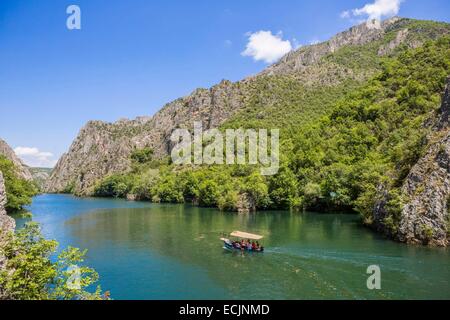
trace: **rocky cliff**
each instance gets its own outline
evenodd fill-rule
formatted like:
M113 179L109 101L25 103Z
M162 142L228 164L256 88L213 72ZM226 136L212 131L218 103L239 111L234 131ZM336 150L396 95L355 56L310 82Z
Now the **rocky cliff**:
M3 248L7 240L7 236L9 232L13 232L15 228L15 222L13 218L9 217L6 213L5 207L7 199L6 198L6 193L5 189L3 176L0 171L0 270L5 266L6 260L2 252L2 248ZM0 289L0 301L2 297L2 293Z
M386 215L385 206L387 200L383 199L377 203L374 213L375 228L402 242L424 244L439 246L448 246L450 241L450 130L448 117L450 110L450 78L449 76L438 117L432 117L438 119L434 125L434 129L429 138L430 142L426 153L411 170L401 189L401 196L404 202L400 215L398 227L394 230L386 227L384 219Z
M34 183L36 184L40 191L44 190L45 187L48 180L53 169L52 168L48 168L30 167L29 170L33 178Z
M47 183L45 192L62 192L67 191L82 195L90 194L96 181L101 178L112 173L123 172L130 168L129 156L134 148L152 147L158 157L167 155L171 146L168 138L175 128L191 128L194 121L202 121L204 128L218 127L233 116L248 109L257 101L268 111L272 107L277 108L278 97L270 92L272 79L287 78L306 88L335 87L347 81L361 83L379 71L379 56L387 54L394 54L395 50L403 45L412 47L417 46L427 39L437 37L450 31L449 25L443 24L425 28L416 27L414 20L398 18L393 18L385 21L375 28L365 23L350 29L337 35L328 41L315 45L303 47L288 54L279 61L259 74L234 83L225 80L209 89L197 89L191 95L176 100L168 104L152 117L133 120L122 120L115 123L106 123L98 121L89 122L80 132L67 153L60 158ZM354 56L347 54L343 60L341 50L353 50ZM288 94L299 95L295 86ZM367 55L370 61L365 61Z
M16 155L12 149L5 141L0 138L0 155L1 155L12 161L17 169L17 174L18 172L19 176L27 180L31 180L33 179L31 174L28 168Z
M264 70L261 74L267 74L271 75L278 74L289 74L293 72L301 72L305 70L310 66L319 63L322 58L327 55L335 52L345 46L352 46L363 45L381 39L386 32L393 26L397 24L397 28L402 21L406 21L406 19L402 19L398 17L393 18L383 21L379 27L375 27L368 23L363 23L353 27L346 31L338 34L327 41L300 49L289 53L278 62ZM399 32L404 32L402 28Z
M148 147L153 148L156 156L161 157L168 154L170 147L170 136L174 128L188 128L192 126L193 121L202 121L204 128L217 127L239 109L244 98L241 94L240 86L227 81L223 81L210 89L198 89L189 96L178 99L168 104L153 117L133 120L121 120L115 123L106 123L99 121L91 121L82 129L66 154L60 158L49 179L46 188L46 192L58 192L69 191L81 195L89 194L94 183L100 178L115 172L125 172L130 166L130 155L133 150Z

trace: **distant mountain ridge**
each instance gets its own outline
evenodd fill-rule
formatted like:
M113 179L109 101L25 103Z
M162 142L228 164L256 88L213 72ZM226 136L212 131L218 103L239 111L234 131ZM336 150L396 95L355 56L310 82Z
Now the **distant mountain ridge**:
M29 170L33 178L33 180L39 188L40 190L44 189L48 179L50 176L53 169L51 168L33 167L29 167Z
M325 92L331 95L329 104L349 90L362 84L380 70L380 61L384 56L395 54L399 51L420 46L427 40L434 39L450 32L450 25L446 23L428 22L395 17L382 22L379 29L365 23L351 28L320 44L303 47L288 54L279 61L258 74L234 83L225 80L209 89L197 89L190 95L176 100L167 104L152 117L132 120L121 120L115 123L107 123L99 121L90 121L81 130L67 153L60 158L45 186L47 192L71 192L81 195L90 195L97 180L114 173L124 172L130 169L131 162L129 158L132 150L147 147L153 148L156 156L162 157L168 154L171 148L169 137L175 128L191 128L194 121L202 121L204 128L214 128L233 124L233 119L248 119L249 124L264 125L264 120L274 116L280 118L280 127L285 130L301 124L301 118L321 116L320 112L310 109L309 105L322 102L314 100ZM288 113L285 108L288 103L296 106ZM324 103L323 113L328 107Z

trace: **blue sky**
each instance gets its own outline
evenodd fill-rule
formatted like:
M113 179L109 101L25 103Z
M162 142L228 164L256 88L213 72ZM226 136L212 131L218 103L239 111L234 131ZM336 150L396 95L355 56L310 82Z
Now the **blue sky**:
M0 136L10 144L28 164L50 166L68 148L82 126L89 120L114 121L124 117L131 118L142 115L152 115L169 101L188 94L198 87L208 87L224 79L235 81L261 70L291 48L324 40L375 14L385 18L396 13L405 17L450 21L450 2L446 0L413 0L309 1L225 0L212 1L82 0L0 0ZM81 8L81 30L68 30L66 26L66 8L73 3Z

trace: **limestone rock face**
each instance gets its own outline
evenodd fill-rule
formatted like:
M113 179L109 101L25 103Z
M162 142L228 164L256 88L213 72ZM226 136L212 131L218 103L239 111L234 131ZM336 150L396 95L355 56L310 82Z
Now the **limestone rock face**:
M5 189L4 180L2 172L0 172L0 229L4 232L13 231L15 227L15 221L12 217L7 216L5 206L7 202L6 191Z
M28 180L32 180L33 178L27 166L19 159L11 148L5 141L0 138L0 155L5 156L8 160L12 161L17 169L17 172L21 178Z
M375 208L373 217L375 226L379 231L385 233L402 242L433 245L434 246L449 246L450 216L450 128L448 122L448 116L450 109L450 77L449 77L439 113L438 119L434 127L435 131L431 134L429 147L426 153L413 167L407 177L401 189L402 197L406 202L402 210L398 230L395 234L389 234L383 224L383 220L386 215L384 208L385 200L380 201ZM380 189L380 194L384 194L381 199L386 199L387 194Z
M130 141L141 128L141 123L134 121L122 120L115 123L106 123L99 121L90 121L83 127L67 153L62 156L57 163L44 189L48 192L72 192L82 195L87 193L97 179L111 173L125 171L129 166L129 161L128 157L131 152L133 145Z
M2 172L0 172L0 270L3 268L6 262L6 259L2 253L2 249L6 242L8 233L13 232L15 228L15 220L7 215L6 212L5 207L7 200L6 196L6 192ZM1 290L0 291L0 300L2 295Z
M6 192L5 188L3 175L1 171L0 172L0 220L0 228L2 228L6 226L6 220L8 219L4 219L4 216L6 216L6 213L5 206L7 202Z
M449 245L449 235L450 219L449 215L450 195L450 132L448 124L448 117L450 105L450 76L447 81L447 85L440 111L441 115L436 128L440 129L432 139L434 140L424 157L420 159L410 172L403 186L402 191L409 200L402 212L402 218L400 224L398 238L402 241L410 243L419 243L443 246Z
M411 171L403 187L402 192L410 199L403 210L398 235L398 239L403 242L427 244L441 246L446 246L449 244L448 231L449 217L448 208L450 196L450 133L447 129L443 137L437 142L431 146L427 153L414 167Z
M48 168L41 168L31 167L29 169L32 175L34 181L38 187L41 192L44 188L45 188L47 180L49 179L52 169Z

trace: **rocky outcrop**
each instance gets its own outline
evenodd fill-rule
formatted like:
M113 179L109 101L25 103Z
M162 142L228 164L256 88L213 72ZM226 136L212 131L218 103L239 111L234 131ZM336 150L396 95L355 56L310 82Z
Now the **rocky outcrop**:
M450 105L450 76L447 83L440 110L440 116L436 127L439 131L433 134L431 145L426 153L411 170L403 186L402 191L408 201L403 209L398 233L398 237L400 241L411 243L419 243L442 246L446 246L449 244L450 218L449 214L450 196L450 132L448 124L448 117Z
M45 187L48 179L49 179L52 169L50 168L44 168L30 167L29 170L30 171L33 178L33 180L38 187L41 192Z
M388 44L384 45L382 45L378 51L378 55L382 56L387 55L391 53L400 45L406 41L408 34L409 30L407 29L403 29L398 32L395 38L396 39L391 40Z
M10 231L14 230L15 226L15 224L14 219L13 219L8 216L7 216L5 207L7 202L6 192L5 187L3 175L1 171L0 172L0 229L4 231Z
M99 121L90 121L81 129L77 137L70 147L69 151L60 158L47 182L45 189L48 192L73 192L82 195L88 192L95 181L104 176L111 173L125 171L129 166L129 156L133 147L131 140L141 129L142 123L135 121L122 120L112 124Z
M31 174L28 168L17 156L12 149L5 141L0 138L0 155L4 156L5 157L9 160L13 162L13 163L17 169L17 172L20 177L27 180L31 180L33 179Z
M285 55L280 61L267 68L256 76L267 75L292 75L301 76L303 82L308 85L329 85L339 81L343 81L347 79L362 80L361 76L369 76L372 70L368 70L369 74L362 73L356 73L347 66L342 66L325 64L323 59L337 52L344 47L360 47L366 45L373 45L378 46L377 53L380 56L388 55L394 52L396 48L403 44L410 48L415 48L421 46L424 41L434 39L450 32L448 26L444 27L436 26L429 29L419 27L410 29L410 24L414 25L414 20L405 18L393 17L378 23L363 23L338 34L327 41L309 46L302 47Z
M134 148L152 147L157 157L167 156L172 147L169 138L175 128L192 128L193 121L201 121L205 129L219 126L232 117L257 101L266 108L276 105L278 101L271 101L273 94L265 95L264 89L270 81L263 82L267 79L287 77L296 81L304 87L311 88L326 86L335 86L349 80L363 82L380 70L375 67L360 68L353 66L353 62L328 59L330 55L337 54L343 47L369 45L371 49L376 57L379 47L373 47L373 43L380 46L385 45L392 35L399 34L398 41L388 45L387 49L412 41L416 31L408 29L409 19L393 18L385 21L376 27L363 23L337 35L328 41L315 45L303 47L288 54L279 61L259 74L234 83L225 80L209 89L197 89L191 95L176 100L166 105L152 117L144 117L133 120L121 120L115 123L106 123L98 121L89 122L80 132L67 153L60 158L45 187L45 192L73 192L80 195L87 195L91 193L97 180L113 173L128 171L130 167L130 154ZM441 32L447 32L450 28L446 26Z
M380 231L388 234L399 241L409 243L426 244L436 246L448 246L450 242L450 170L450 130L448 116L450 109L450 77L449 77L439 113L438 120L430 137L430 145L425 155L412 168L401 188L401 196L405 203L401 211L399 222L395 232L386 228L384 221L386 216L385 205L388 194L380 190L380 193L385 193L377 204L374 211L374 225Z
M8 234L14 231L15 227L15 220L7 215L6 212L5 207L7 199L6 196L6 192L2 172L0 172L0 270L3 269L6 263L6 259L2 251L2 247L3 249L7 240L8 242ZM2 293L0 289L0 300L2 297Z
M290 52L278 62L263 71L262 74L267 74L271 75L276 74L282 74L291 73L297 71L301 71L309 66L319 62L321 58L336 51L345 46L354 45L363 45L376 40L381 39L383 35L389 26L402 19L396 17L383 21L379 28L372 28L366 22L353 27L348 30L338 34L329 40L321 43L299 49L299 50Z

